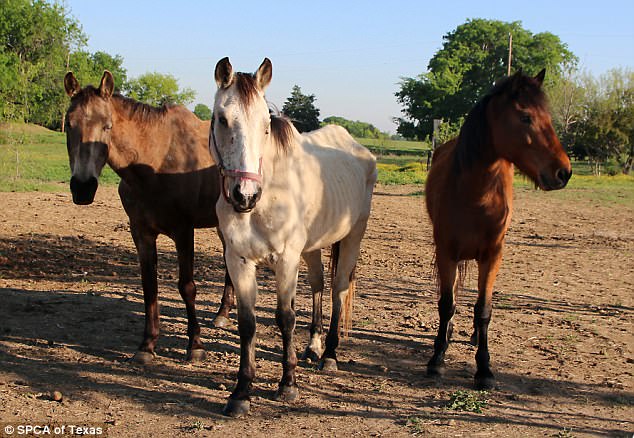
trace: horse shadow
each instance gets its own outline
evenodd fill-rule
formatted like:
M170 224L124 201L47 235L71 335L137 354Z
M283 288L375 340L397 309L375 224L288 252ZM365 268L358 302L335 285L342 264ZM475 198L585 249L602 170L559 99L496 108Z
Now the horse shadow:
M143 330L142 293L134 250L105 244L87 239L40 235L29 235L10 239L0 239L0 268L1 279L16 285L0 288L0 339L0 361L14 391L29 389L46 395L56 388L76 399L88 398L86 389L138 401L149 413L165 408L167 400L172 413L219 419L228 389L233 386L239 355L239 338L235 327L228 330L210 329L203 322L210 321L220 300L224 268L222 257L197 253L197 266L205 266L204 289L213 288L216 293L203 293L198 307L209 357L202 367L189 365L183 360L186 341L185 309L175 288L162 284L159 296L161 306L161 335L156 363L149 367L137 366L126 361L134 352ZM439 409L446 401L426 392L430 388L441 388L445 391L471 387L472 370L462 364L450 366L441 383L424 375L425 361L431 353L434 333L430 330L410 337L397 329L387 330L376 324L353 328L348 341L344 341L344 351L362 359L342 361L339 372L335 376L322 375L313 365L302 362L299 377L303 395L320 397L320 407L273 403L267 385L276 385L276 376L270 373L260 376L253 395L261 399L263 416L276 411L292 415L315 414L390 419L397 424L429 412L442 421L459 420L474 423L502 423L535 426L559 430L562 424L555 419L529 420L515 403L511 407L512 415L482 417ZM562 397L588 397L591 403L634 405L634 397L629 391L616 396L599 385L555 380L498 372L498 381L503 383L495 398L503 400L542 393ZM380 291L390 296L379 303L398 305L420 299L420 288L434 289L426 281L382 280L366 290L361 278L361 304L365 298L375 303ZM264 300L257 310L259 325L275 333L274 310L274 283L270 271L262 270L257 277ZM310 316L310 292L302 269L298 297L298 331L307 332ZM402 394L398 413L389 413L393 398L382 395L397 385L407 385L420 390L421 394ZM281 355L281 340L274 346L258 345L258 358L279 363ZM591 433L622 433L613 420L596 416L596 420L611 425L609 430L590 427L576 431ZM160 380L169 390L155 390L132 383L139 376ZM351 380L362 377L378 382L374 390L356 386ZM167 251L158 257L167 261L166 265L176 266L176 253ZM341 411L338 406L343 399L360 409ZM571 304L552 301L550 307L563 309ZM165 278L171 277L171 270L163 266L160 274ZM52 289L41 288L48 281L58 284ZM47 366L44 372L39 354L46 356ZM386 354L390 355L386 368L376 364L384 363ZM111 377L85 379L86 375ZM204 388L205 392L188 389L193 387ZM349 384L340 383L343 376ZM463 294L465 301L473 298Z

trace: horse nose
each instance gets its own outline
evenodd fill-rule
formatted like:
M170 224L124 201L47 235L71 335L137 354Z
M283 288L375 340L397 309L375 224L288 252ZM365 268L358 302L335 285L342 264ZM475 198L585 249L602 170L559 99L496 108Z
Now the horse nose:
M240 190L240 186L239 184L234 187L232 192L232 196L234 203L234 209L239 212L247 212L253 209L260 198L261 194L261 188L253 195L249 194L245 194Z
M75 176L72 176L70 180L70 188L74 203L78 205L87 205L93 202L98 186L98 178L90 176L87 180L81 180Z
M555 176L560 183L562 188L565 187L569 180L572 174L572 169L562 168L561 168L556 171Z

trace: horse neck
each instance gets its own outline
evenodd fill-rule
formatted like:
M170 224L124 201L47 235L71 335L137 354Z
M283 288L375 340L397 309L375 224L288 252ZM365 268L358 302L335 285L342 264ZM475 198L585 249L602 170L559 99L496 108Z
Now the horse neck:
M179 173L203 169L212 166L211 157L206 146L209 129L209 124L201 123L192 113L191 118L187 118L187 113L180 113L174 114L172 109L162 115L157 115L155 120L135 116L125 107L126 103L122 99L115 96L112 100L113 127L109 150L108 163L113 169L123 177L121 171L132 166L142 166L156 173Z
M483 160L473 163L471 167L463 171L457 180L460 186L465 187L472 193L472 198L480 206L484 207L505 204L509 213L512 209L513 191L513 183L514 167L512 163L501 157L496 157L495 159Z

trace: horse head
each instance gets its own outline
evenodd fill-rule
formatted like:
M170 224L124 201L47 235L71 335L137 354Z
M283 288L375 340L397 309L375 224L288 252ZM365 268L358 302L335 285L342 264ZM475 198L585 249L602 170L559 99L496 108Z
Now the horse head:
M66 117L67 147L71 171L70 187L74 203L80 205L92 204L98 185L98 179L108 157L108 148L111 140L112 122L112 109L110 101L114 88L114 79L110 71L104 71L99 88L88 86L82 89L78 81L72 72L68 72L64 79L66 93L72 98Z
M496 85L491 93L486 115L488 120L490 141L497 154L513 163L538 186L544 190L555 190L565 187L572 173L570 161L555 133L542 86L545 75L545 68L533 78L518 72Z
M217 63L215 70L215 78L218 88L215 98L210 141L210 149L221 170L222 178L222 189L225 199L230 202L236 212L243 213L251 211L261 197L263 172L262 167L262 160L265 149L270 139L271 127L271 118L264 93L272 78L272 64L266 57L255 74L241 73L234 73L228 58L224 58Z

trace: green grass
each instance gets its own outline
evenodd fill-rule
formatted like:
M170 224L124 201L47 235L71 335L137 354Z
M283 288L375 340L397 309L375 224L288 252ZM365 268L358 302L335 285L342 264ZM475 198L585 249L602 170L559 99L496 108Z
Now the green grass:
M378 156L385 155L402 155L427 156L427 154L430 149L430 145L425 142L399 140L379 139L368 139L356 138L355 140L366 147L376 155Z
M33 125L15 124L0 124L0 191L61 191L68 190L70 174L64 134ZM428 146L422 142L395 141L391 140L357 139L360 143L380 149L386 153L377 154L379 183L384 184L400 185L405 184L424 185L427 175L426 167ZM566 189L553 192L549 195L559 199L571 200L595 204L622 205L634 208L634 176L619 175L613 176L594 176L589 173L588 163L576 162L573 165L573 176ZM107 165L101 175L100 184L113 185L118 184L119 178ZM515 187L522 189L531 189L535 186L526 178L518 175L515 179Z
M68 185L70 178L70 172L67 152L65 134L48 130L37 126L16 124L1 124L0 129L0 191L58 191L64 189L64 185ZM109 168L105 168L100 179L100 184L117 184L120 178Z
M451 394L450 400L446 406L447 410L463 411L479 413L487 406L488 402L487 396L488 392L482 391L458 390Z

